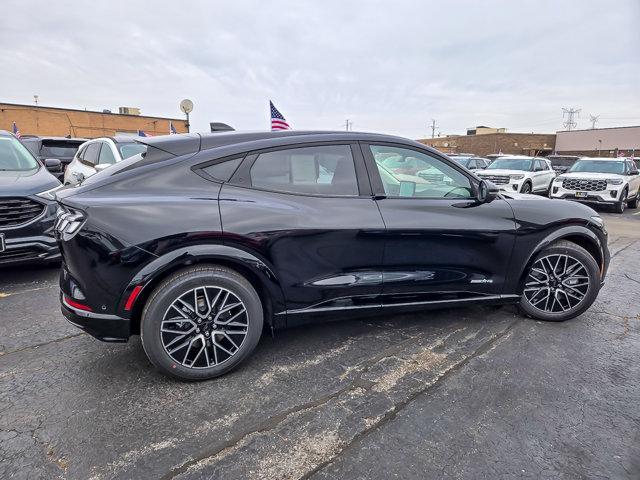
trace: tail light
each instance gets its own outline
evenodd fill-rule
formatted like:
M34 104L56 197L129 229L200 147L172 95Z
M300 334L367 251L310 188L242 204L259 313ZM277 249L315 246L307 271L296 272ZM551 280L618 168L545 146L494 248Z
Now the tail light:
M57 212L57 218L55 226L55 230L59 236L64 241L69 241L80 230L86 219L83 212L79 210L71 208L67 206L59 205Z

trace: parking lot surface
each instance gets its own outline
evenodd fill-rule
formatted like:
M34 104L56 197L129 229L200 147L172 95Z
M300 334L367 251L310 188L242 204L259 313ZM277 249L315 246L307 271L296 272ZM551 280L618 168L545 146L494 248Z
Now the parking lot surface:
M166 378L151 368L137 336L127 344L102 344L66 322L58 307L57 268L0 269L0 478L154 478L174 479L316 478L640 478L640 215L631 209L622 216L602 212L610 232L611 266L606 284L594 306L579 318L560 324L539 322L520 317L514 307L456 309L322 324L276 332L275 338L265 335L251 358L239 369L219 379L201 383L183 383Z

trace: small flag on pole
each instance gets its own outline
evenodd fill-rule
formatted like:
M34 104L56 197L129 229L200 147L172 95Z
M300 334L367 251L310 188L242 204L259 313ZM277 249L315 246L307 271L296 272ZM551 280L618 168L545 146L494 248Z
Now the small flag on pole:
M169 134L177 134L176 128L174 126L171 120L169 123Z
M270 100L271 125L271 131L287 130L291 129L290 125L287 122L284 117L276 108Z
M22 137L21 136L21 134L15 122L13 122L13 134L18 138Z

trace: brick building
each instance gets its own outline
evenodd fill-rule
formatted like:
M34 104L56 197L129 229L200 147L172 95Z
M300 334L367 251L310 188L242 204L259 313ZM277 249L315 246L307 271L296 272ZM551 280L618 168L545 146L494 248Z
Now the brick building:
M554 151L556 139L556 134L512 133L499 132L491 133L460 135L450 135L443 137L421 139L417 141L436 148L444 153L469 153L481 156L498 153L546 156Z
M82 110L4 103L0 103L0 129L11 131L13 122L17 124L22 135L29 134L48 136L65 136L91 138L106 136L113 136L117 134L134 135L140 130L152 135L163 135L169 133L169 122L171 122L178 133L187 133L187 124L185 119L169 118Z
M603 128L584 130L561 131L557 132L556 149L558 154L566 155L615 157L620 153L627 156L640 156L640 126Z

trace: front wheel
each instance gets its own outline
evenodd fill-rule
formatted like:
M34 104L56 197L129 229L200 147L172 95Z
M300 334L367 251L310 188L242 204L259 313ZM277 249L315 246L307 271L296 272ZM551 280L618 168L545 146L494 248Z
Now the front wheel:
M576 244L566 241L560 241L548 247L535 256L524 278L521 298L519 306L525 314L536 319L550 321L562 321L576 317L588 309L595 300L600 288L600 277L598 264L592 256L584 249Z
M153 292L142 313L141 334L143 347L149 359L158 369L171 376L186 380L202 380L217 377L231 370L247 358L257 345L261 335L263 323L263 310L260 298L251 284L235 271L226 268L213 266L201 266L179 271L160 284Z
M622 192L622 193L619 201L615 204L614 209L615 213L619 213L620 214L624 213L625 207L626 207L627 197L627 192L626 190Z
M521 189L520 193L527 194L531 193L532 189L531 185L529 182L525 182L521 188Z

